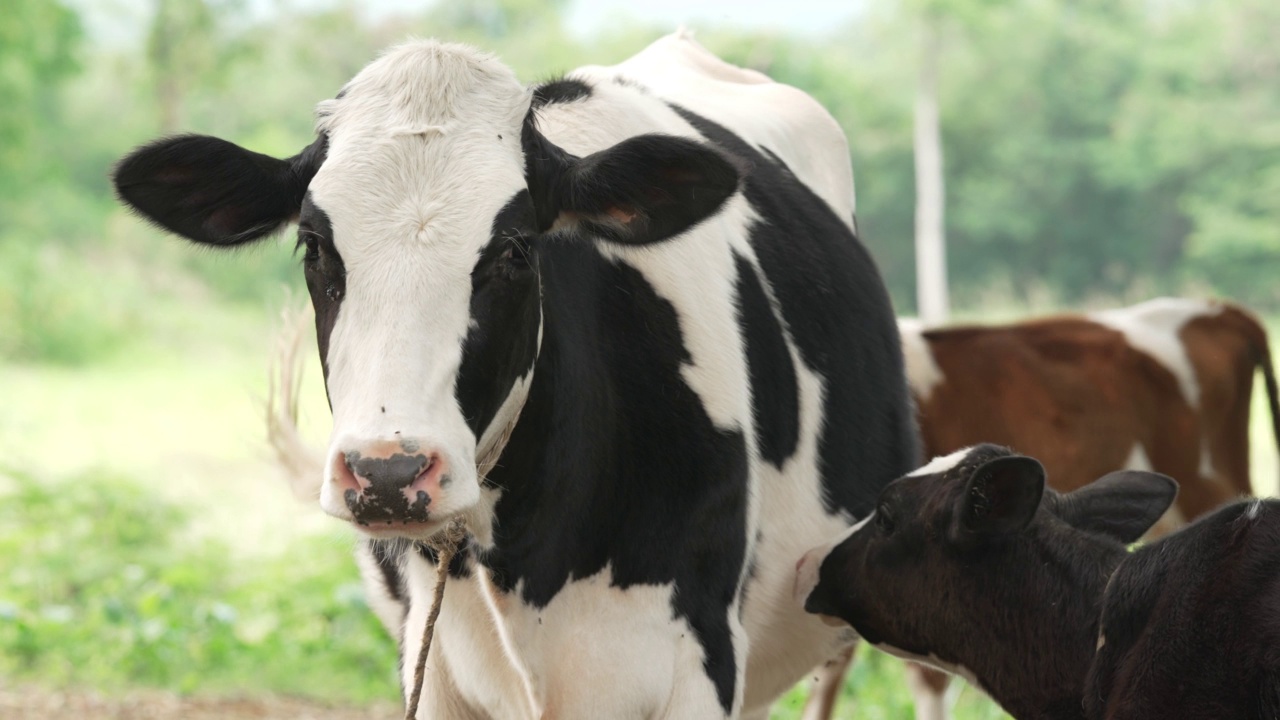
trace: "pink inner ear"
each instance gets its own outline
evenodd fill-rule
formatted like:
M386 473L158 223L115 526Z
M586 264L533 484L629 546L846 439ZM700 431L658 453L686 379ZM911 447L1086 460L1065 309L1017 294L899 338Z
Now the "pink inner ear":
M628 224L632 222L636 217L637 213L622 207L613 206L607 209L606 213L615 219Z

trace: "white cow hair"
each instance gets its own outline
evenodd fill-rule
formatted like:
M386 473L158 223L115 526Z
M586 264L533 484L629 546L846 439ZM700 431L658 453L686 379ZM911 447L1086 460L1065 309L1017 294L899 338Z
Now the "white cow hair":
M913 477L945 473L960 464L967 456L973 448L968 446L947 455L934 457L930 462L911 472L906 476Z
M898 318L898 323L908 383L912 394L918 402L925 402L930 398L934 389L946 379L938 364L927 341L923 336L924 324L916 318Z
M1173 374L1178 383L1184 398L1192 409L1198 409L1200 404L1200 388L1195 371L1179 333L1185 324L1196 318L1210 316L1221 312L1223 305L1210 301L1179 298L1157 298L1149 301L1126 307L1090 313L1087 318L1122 333L1131 346L1158 361Z

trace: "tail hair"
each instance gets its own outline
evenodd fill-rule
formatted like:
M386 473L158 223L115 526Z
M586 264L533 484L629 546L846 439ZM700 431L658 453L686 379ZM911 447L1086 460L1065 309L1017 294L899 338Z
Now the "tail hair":
M277 332L268 370L268 386L265 408L267 441L284 476L298 501L313 503L318 500L324 473L324 454L321 449L307 443L301 436L298 425L298 409L303 367L302 348L312 311L309 303L298 305L287 300L282 308L280 326Z

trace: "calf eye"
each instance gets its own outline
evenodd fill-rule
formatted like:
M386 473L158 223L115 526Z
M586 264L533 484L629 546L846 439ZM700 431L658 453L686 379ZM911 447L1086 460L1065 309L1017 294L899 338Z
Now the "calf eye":
M891 513L889 512L887 507L883 505L876 509L875 523L876 527L882 534L887 535L892 534L895 528L895 521Z

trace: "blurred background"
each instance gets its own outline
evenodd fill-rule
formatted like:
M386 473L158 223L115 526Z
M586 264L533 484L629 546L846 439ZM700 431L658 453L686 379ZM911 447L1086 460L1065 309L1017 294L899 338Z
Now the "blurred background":
M383 47L411 36L437 36L490 48L531 83L584 64L616 63L682 22L720 56L804 89L826 105L848 132L857 187L859 228L889 283L899 314L917 314L917 161L922 159L922 198L945 199L945 210L924 219L926 247L946 246L946 263L925 272L933 295L949 302L952 319L1004 320L1058 310L1112 307L1164 294L1235 299L1262 315L1275 337L1280 324L1280 3L1269 0L792 0L784 3L585 0L63 0L6 0L0 20L0 714L7 717L398 717L395 649L360 597L348 530L292 497L263 440L267 368L281 311L305 296L290 237L232 254L213 254L161 236L116 206L106 181L111 163L136 144L178 130L220 135L256 151L287 157L311 141L313 103L332 95ZM865 651L846 684L840 717L910 718L910 702L897 663ZM1254 402L1254 478L1260 492L1274 493L1278 466L1260 402ZM326 436L327 411L312 348L303 389L302 428L317 443ZM977 693L957 688L952 697L959 718L1005 717ZM775 718L796 718L805 693L798 689L777 707Z

